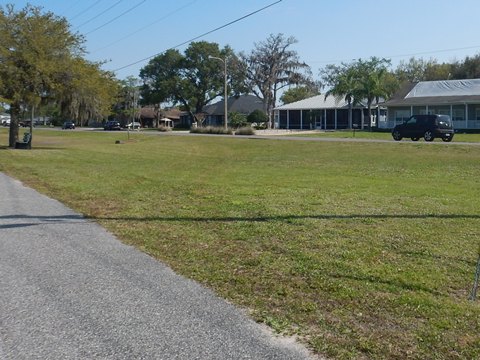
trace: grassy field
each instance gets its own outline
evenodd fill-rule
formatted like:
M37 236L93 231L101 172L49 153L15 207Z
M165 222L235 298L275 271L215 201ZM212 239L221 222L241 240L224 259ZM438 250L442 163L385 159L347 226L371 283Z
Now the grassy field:
M390 132L377 132L363 131L343 130L339 130L335 131L330 131L307 134L300 134L292 133L291 136L314 137L346 138L370 139L387 140L392 140L392 136ZM473 134L455 133L453 142L480 142L480 134ZM402 141L409 141L411 140L406 138ZM438 138L436 141L440 141Z
M123 240L169 264L175 271L200 282L213 289L221 296L249 310L252 317L285 334L295 334L315 352L337 359L480 359L480 301L467 301L473 281L480 240L480 147L449 144L426 144L422 142L361 143L266 140L226 137L133 135L127 143L125 133L42 131L35 133L33 150L0 150L0 169L96 220ZM6 130L0 129L0 144L7 144Z

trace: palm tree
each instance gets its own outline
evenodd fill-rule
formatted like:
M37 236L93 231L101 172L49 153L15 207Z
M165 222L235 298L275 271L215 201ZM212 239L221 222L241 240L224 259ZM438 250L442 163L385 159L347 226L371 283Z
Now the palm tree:
M353 116L353 106L361 101L359 83L357 79L357 75L355 69L352 67L348 67L342 72L338 73L333 82L332 88L325 93L325 99L331 95L335 97L337 101L344 100L348 103L348 125L350 129L352 128Z

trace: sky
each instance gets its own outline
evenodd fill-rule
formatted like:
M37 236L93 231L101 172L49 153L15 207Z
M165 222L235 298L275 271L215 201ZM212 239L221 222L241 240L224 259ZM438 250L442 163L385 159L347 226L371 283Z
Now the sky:
M0 1L1 7L12 2L17 10L29 3L66 18L71 25L71 30L85 36L86 58L92 61L105 61L103 69L114 71L120 80L130 76L138 77L140 69L148 64L149 58L175 47L183 53L190 40L214 42L223 47L228 45L236 52L250 52L257 44L266 40L270 34L282 33L287 37L293 36L298 42L292 46L302 60L310 66L314 76L318 81L320 69L329 64L338 64L358 59L367 59L373 56L391 59L393 69L401 62L412 58L435 59L439 62L449 62L480 54L480 0L276 0L27 0ZM218 30L212 31L232 22L235 22Z

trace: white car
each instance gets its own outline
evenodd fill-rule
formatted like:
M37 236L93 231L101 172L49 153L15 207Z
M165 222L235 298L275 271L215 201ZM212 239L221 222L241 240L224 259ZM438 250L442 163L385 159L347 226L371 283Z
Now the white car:
M141 128L141 124L138 122L132 122L134 123L129 123L126 127L130 129L132 128L133 125L133 129L137 129Z
M11 121L10 117L8 117L4 116L6 117L1 117L1 124L4 126L9 126Z

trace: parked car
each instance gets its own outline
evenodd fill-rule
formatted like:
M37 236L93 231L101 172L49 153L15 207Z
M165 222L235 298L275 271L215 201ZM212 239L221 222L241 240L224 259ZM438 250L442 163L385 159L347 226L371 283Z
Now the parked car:
M107 122L104 126L104 130L121 130L121 127L119 122L117 121L107 121Z
M75 124L71 121L67 121L63 123L62 128L63 129L75 129Z
M132 125L133 127L133 129L137 129L141 128L141 124L138 122L132 122L134 123L130 123L125 127L131 129L132 129Z
M4 118L2 118L2 125L5 126L10 126L11 120L8 116L8 118L6 117Z
M394 127L392 131L392 136L394 140L399 141L403 138L411 138L412 141L417 141L422 137L428 142L432 141L439 136L444 142L449 142L453 139L454 131L450 117L447 115L413 115L405 122Z

